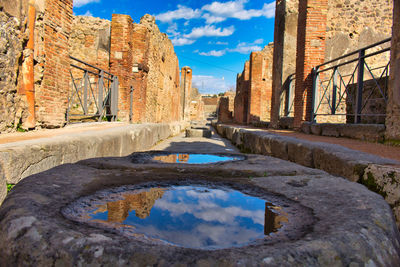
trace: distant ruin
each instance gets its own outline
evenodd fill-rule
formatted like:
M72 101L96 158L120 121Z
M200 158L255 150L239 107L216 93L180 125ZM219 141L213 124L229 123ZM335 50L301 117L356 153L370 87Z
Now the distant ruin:
M371 44L384 40L392 36L392 26L397 24L392 14L398 15L393 8L393 0L377 1L371 1L349 0L345 1L329 0L320 1L306 0L281 0L276 2L274 43L268 46L262 51L252 53L249 60L245 64L244 70L237 78L237 86L235 102L234 121L238 123L253 124L260 122L267 122L273 127L283 126L289 121L290 127L299 128L303 121L311 121L312 101L311 97L312 75L311 70L318 65ZM387 133L391 132L394 126L393 119L399 123L398 104L392 101L391 92L393 85L389 90L388 104L379 104L375 102L366 108L366 112L376 109L376 105L381 105L380 111L386 112L386 119ZM384 66L390 58L390 53L386 52L381 55L367 60L371 69ZM392 53L392 75L395 71L394 61L396 57L395 40L397 32L393 28ZM347 75L358 63L340 67L341 71ZM337 122L346 123L346 116L327 119L331 122ZM373 48L371 52L389 47L390 43L385 42ZM362 120L366 123L382 123L382 118L374 120ZM293 86L294 91L291 96L286 95L289 86ZM256 57L261 53L266 54L261 63ZM319 109L325 110L333 108L324 103ZM397 134L388 134L393 138L399 138L399 132L397 128ZM341 111L347 112L345 107L340 106ZM324 122L327 118L319 118L318 121ZM327 73L323 78L329 78ZM369 91L363 93L368 95Z
M179 63L172 44L166 34L160 32L155 22L155 18L149 15L143 16L139 24L134 23L130 16L126 15L113 14L112 21L90 17L72 15L73 0L58 1L54 0L18 0L15 4L5 0L0 0L1 37L2 51L0 51L0 60L5 63L0 66L0 71L4 77L0 78L0 132L10 132L18 129L47 128L62 127L66 122L66 113L69 108L69 98L71 94L70 56L108 72L118 77L119 86L118 99L118 120L136 122L168 122L201 118L203 105L197 94L192 100L191 85L191 77L181 84ZM98 78L89 78L91 83Z

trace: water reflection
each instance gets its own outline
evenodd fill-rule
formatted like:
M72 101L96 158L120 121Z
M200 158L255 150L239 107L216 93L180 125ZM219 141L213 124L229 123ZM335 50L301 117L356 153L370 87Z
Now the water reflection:
M240 192L223 188L210 188L198 186L178 186L166 188L154 188L143 190L131 191L123 195L124 199L107 203L99 207L90 214L91 220L99 220L133 226L136 232L144 234L150 237L160 239L179 246L208 249L225 248L235 246L241 246L277 231L287 220L286 214L278 207L261 199L244 194Z
M153 159L159 161L166 163L178 163L199 164L212 163L219 162L235 160L238 160L242 158L240 157L236 157L222 156L207 154L186 154L176 153L178 154L162 155L154 156Z

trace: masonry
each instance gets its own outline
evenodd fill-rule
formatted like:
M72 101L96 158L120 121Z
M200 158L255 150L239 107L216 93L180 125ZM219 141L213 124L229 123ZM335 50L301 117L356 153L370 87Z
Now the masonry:
M294 66L288 67L288 62L294 62L296 55L294 47L297 47L297 57L307 57L313 57L306 60L306 64L312 60L316 60L313 66L297 66L306 69L305 77L296 77L297 95L295 102L297 112L296 127L298 127L302 121L310 119L311 99L306 97L310 92L310 85L306 78L311 74L310 67L315 67L320 62L325 62L355 50L390 37L391 33L393 0L379 1L364 1L354 0L342 1L332 0L315 3L317 6L323 4L323 9L327 9L326 14L321 14L313 19L311 17L316 14L312 12L313 6L313 1L284 0L277 2L276 10L274 66L273 83L273 94L272 125L278 127L280 99L285 84L290 74L295 72ZM320 22L316 26L326 25L316 32L319 36L309 36L313 28L307 27L316 21ZM387 53L374 62L368 62L371 66L378 67L390 57ZM355 66L345 66L340 68L344 74L348 74L348 69ZM307 8L298 9L299 3L304 6L307 2ZM313 53L308 53L309 49L314 49ZM316 11L320 11L321 7L317 7ZM302 42L293 41L297 38ZM387 46L383 43L382 48ZM299 11L302 16L299 18ZM309 89L305 90L304 86Z
M4 0L0 2L2 20L6 22L4 30L8 32L1 40L6 44L3 49L2 54L9 59L9 65L1 66L3 73L10 73L6 78L2 79L0 99L1 102L7 101L9 103L1 106L3 116L0 120L0 132L13 131L20 127L24 128L47 127L61 127L65 121L65 114L69 84L69 58L68 41L71 30L72 16L72 0L38 0L34 1L20 0L12 3ZM10 60L11 56L15 59Z
M262 121L270 121L270 115L272 87L271 79L272 73L273 44L268 44L262 51L256 52L252 52L250 56L250 60L246 62L242 74L238 75L236 91L234 116L236 122L243 123L256 123Z

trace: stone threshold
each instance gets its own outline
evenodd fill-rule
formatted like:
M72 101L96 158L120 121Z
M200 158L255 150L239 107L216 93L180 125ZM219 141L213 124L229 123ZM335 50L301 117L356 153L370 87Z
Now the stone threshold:
M384 158L338 145L319 142L314 142L267 132L260 129L247 129L244 127L213 123L213 126L220 135L228 139L244 153L251 153L267 155L297 163L304 166L323 170L333 175L343 177L353 182L357 182L363 184L373 191L382 195L391 207L396 219L398 227L400 224L400 162L393 160Z

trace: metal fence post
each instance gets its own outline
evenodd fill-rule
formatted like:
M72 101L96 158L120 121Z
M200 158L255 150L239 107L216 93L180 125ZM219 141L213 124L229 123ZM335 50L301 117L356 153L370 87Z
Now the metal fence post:
M104 86L104 71L101 71L100 73L100 77L98 80L98 106L99 112L99 123L102 119L103 112L104 106L103 94Z
M336 111L336 105L337 89L337 85L338 71L338 67L335 67L333 73L332 93L331 110L331 114L334 115L335 115Z
M118 77L114 77L112 84L111 93L111 106L112 120L115 121L117 120L118 106L118 88L119 86Z
M357 86L356 99L355 119L354 123L359 123L361 122L362 102L363 89L364 85L363 83L364 79L364 70L365 58L364 60L365 53L365 49L359 51L358 68Z
M318 100L318 90L319 76L318 67L314 67L312 70L312 108L310 121L313 122L315 121L316 114L317 110Z
M89 75L87 71L85 71L84 78L84 92L83 107L84 115L87 115L88 111L88 95L89 79Z

